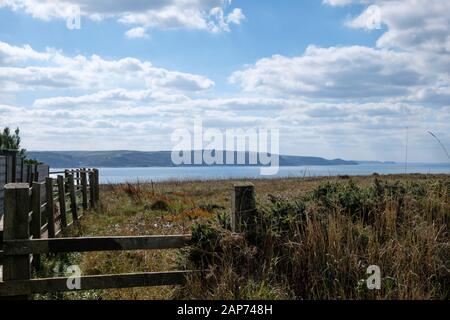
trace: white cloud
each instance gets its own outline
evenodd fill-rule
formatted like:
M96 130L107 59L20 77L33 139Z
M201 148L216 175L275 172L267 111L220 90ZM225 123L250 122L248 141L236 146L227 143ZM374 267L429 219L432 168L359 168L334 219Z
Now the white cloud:
M137 28L133 28L127 31L125 34L126 37L131 39L138 38L148 38L148 34L147 34L145 29L141 27L135 27Z
M31 90L67 88L78 86L79 79L75 73L61 68L33 67L16 68L12 67L0 67L0 84L3 88L4 91L10 91ZM81 82L80 85L84 85Z
M223 31L230 32L230 25L234 24L239 25L245 18L244 14L243 14L241 9L235 8L232 12L225 16L224 10L220 7L213 7L209 13L209 17L214 18L208 23L210 31L217 33Z
M334 6L343 6L348 5L354 2L357 2L354 0L323 0L323 3L328 4Z
M434 67L437 71L445 69L448 74L450 67L450 2L438 0L409 0L405 1L394 1L390 2L386 1L378 4L380 8L382 21L387 25L388 29L377 41L377 46L383 48L389 48L405 50L426 56L429 60L430 66Z
M426 131L431 128L438 133L444 144L450 141L448 130L449 108L435 110L419 106L402 103L313 103L297 99L251 98L238 97L226 99L204 99L184 97L170 101L160 97L153 97L150 92L116 89L78 97L56 97L51 100L37 100L33 108L16 107L9 105L0 105L0 122L17 124L23 130L25 147L31 146L35 149L111 149L127 148L145 150L171 149L167 143L173 130L182 127L192 128L192 119L201 118L206 128L236 128L275 127L280 129L282 149L283 153L324 156L330 158L340 157L353 158L361 158L362 153L367 158L386 160L401 160L403 156L404 138L406 127L410 126L410 159L421 160L444 160L438 147L430 146ZM79 145L80 137L90 135L89 146ZM135 136L150 137L135 141ZM424 154L423 149L431 150ZM41 132L37 137L34 132ZM258 112L249 113L251 109Z
M86 106L111 105L122 105L127 102L138 103L148 103L152 102L167 103L171 103L184 101L188 99L184 94L176 94L168 90L128 90L121 88L99 91L92 94L70 97L63 96L59 97L46 98L36 99L34 103L34 107L71 107L76 108L81 105Z
M235 8L232 12L228 14L227 18L227 22L229 23L233 23L239 25L245 18L245 16L240 8Z
M301 57L288 57L277 55L259 60L254 64L232 74L229 80L233 83L241 85L244 91L279 95L298 96L327 99L356 99L361 100L403 96L407 95L417 87L428 85L434 78L422 69L423 63L407 53L376 49L360 46L320 48L315 46L309 46Z
M49 59L50 55L48 52L44 53L33 50L29 45L25 45L21 47L12 46L5 42L0 41L0 66L9 65L16 65L30 60L45 61Z
M450 2L437 0L324 0L326 4L334 6L343 6L352 4L365 5L366 9L358 16L347 22L348 26L354 28L372 29L377 17L385 30L377 41L375 48L358 46L319 48L310 45L303 55L295 57L286 57L277 55L259 60L254 64L232 74L230 81L241 86L245 92L257 92L261 94L274 94L280 96L300 96L312 99L357 100L421 103L430 107L449 106L450 77Z
M231 24L239 24L245 18L240 8L233 8L224 20L209 11L216 8L228 11L232 1L226 0L154 0L150 1L132 0L101 1L77 0L1 0L0 6L8 7L15 11L22 11L40 20L65 19L73 16L72 8L77 5L80 9L81 15L97 21L110 18L125 24L134 25L143 28L178 29L182 28L206 30L211 32L228 31Z
M166 88L183 91L200 91L209 89L214 86L214 82L203 76L164 69L155 67L149 62L129 57L116 60L107 60L95 54L90 57L80 55L73 57L68 57L55 50L48 50L44 53L37 52L29 46L15 47L0 41L0 83L6 91L35 90L44 88L53 89L61 88L90 90L109 89L120 86L127 86L131 88ZM22 66L14 66L18 61L28 62ZM41 64L43 59L45 63Z
M332 5L345 5L353 3L361 3L369 5L360 15L348 22L348 26L356 28L366 28L367 20L371 18L368 12L371 4L379 7L381 22L387 26L387 31L377 40L377 46L383 48L392 48L419 52L423 51L438 54L450 54L450 2L439 0L367 0L363 1L349 0L325 0L326 3Z

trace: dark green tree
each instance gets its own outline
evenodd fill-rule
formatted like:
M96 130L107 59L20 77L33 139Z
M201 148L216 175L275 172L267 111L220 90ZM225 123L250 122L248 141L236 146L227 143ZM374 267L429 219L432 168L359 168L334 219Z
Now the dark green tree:
M21 139L20 136L20 131L18 127L16 129L13 134L11 131L9 127L5 127L1 133L0 131L0 150L18 150L20 154L20 155L25 157L26 153L26 150L20 148Z

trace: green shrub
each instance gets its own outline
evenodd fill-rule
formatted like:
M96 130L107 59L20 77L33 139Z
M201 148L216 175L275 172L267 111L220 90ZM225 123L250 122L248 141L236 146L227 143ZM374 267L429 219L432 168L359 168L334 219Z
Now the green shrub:
M210 297L223 298L249 296L270 296L268 288L283 288L283 294L301 299L408 299L427 298L448 299L450 291L449 260L450 251L448 234L450 209L449 200L449 180L426 180L422 182L402 181L388 182L375 177L371 185L363 187L348 179L322 183L305 196L295 199L286 199L270 196L271 204L258 208L255 228L240 236L234 236L220 223L203 222L193 225L193 247L187 251L189 260L199 268L210 270L206 278L198 279L202 288L194 298ZM368 291L364 284L367 265L378 264L383 272L382 290Z

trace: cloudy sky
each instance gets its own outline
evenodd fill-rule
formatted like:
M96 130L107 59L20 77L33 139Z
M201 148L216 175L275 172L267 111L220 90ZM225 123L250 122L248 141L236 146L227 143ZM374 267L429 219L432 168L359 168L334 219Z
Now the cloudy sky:
M410 161L443 162L447 160L444 152L426 131L431 130L450 149L450 2L441 0L185 0L100 0L0 0L0 126L21 127L24 147L30 150L109 150L114 149L171 150L170 135L178 128L192 128L194 119L201 119L207 128L279 128L281 153L364 160L370 159L404 161L407 136L409 141L409 157ZM79 7L81 15L81 28L77 29L72 18Z

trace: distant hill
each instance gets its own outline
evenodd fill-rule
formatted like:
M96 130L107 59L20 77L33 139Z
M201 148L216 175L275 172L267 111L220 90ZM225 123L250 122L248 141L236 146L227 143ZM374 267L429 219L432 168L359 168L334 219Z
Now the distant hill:
M364 161L356 160L355 162L359 163L357 164L375 165L381 165L386 164L384 165L395 164L397 163L393 161Z
M34 151L27 151L28 158L37 160L47 164L54 168L89 167L171 167L176 166L171 162L171 151L152 151L148 152L134 151ZM280 166L324 165L357 165L357 162L338 159L329 160L318 157L292 156L288 156L280 155ZM249 153L245 153L246 164L248 165ZM236 160L237 151L234 154Z

